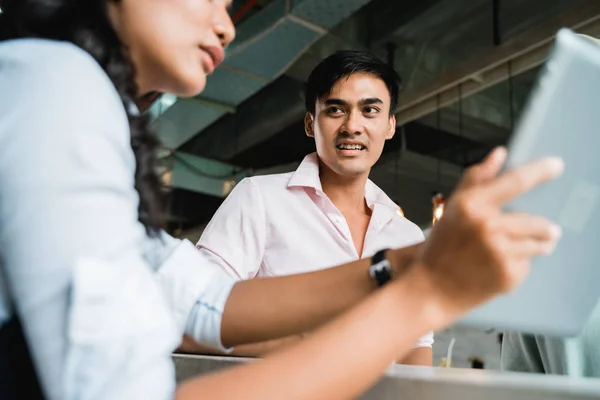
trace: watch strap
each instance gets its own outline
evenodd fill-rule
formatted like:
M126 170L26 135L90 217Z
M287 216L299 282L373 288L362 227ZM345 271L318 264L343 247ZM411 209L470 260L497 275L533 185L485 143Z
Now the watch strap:
M392 272L391 265L387 257L387 253L388 249L384 249L379 251L372 257L371 261L371 265L369 268L369 274L377 286L381 287L385 284L392 279Z

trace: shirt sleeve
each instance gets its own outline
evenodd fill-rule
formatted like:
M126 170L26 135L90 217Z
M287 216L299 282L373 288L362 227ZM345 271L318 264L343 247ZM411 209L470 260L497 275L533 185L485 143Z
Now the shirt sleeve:
M172 311L178 330L182 336L184 332L194 338L197 342L219 350L224 353L233 350L224 347L221 341L221 321L226 301L235 282L236 281L215 265L214 261L203 256L190 241L175 239L163 233L160 237L149 240L146 256L153 260L159 260L156 275Z
M430 332L420 338L419 339L413 346L413 348L432 347L434 342L434 332Z
M146 231L138 222L138 197L134 187L135 160L131 149L128 122L122 103L107 76L89 55L71 44L29 39L1 44L0 56L0 263L11 303L10 308L19 315L43 389L48 399L168 399L174 397L175 379L171 354L181 339L182 311L175 319L169 306L178 303L158 284L156 269L164 276L183 258L190 257L185 264L205 265L191 244L173 242L160 245L166 257L163 264L155 267L149 262L154 256L145 254ZM214 293L227 293L230 279L221 281L216 274L196 272L193 281L207 279L195 294L199 297L204 287L215 286ZM216 321L212 319L212 336L220 336ZM169 287L179 290L180 279ZM192 297L188 287L184 298Z
M262 262L266 241L266 228L264 204L259 190L252 178L246 178L235 187L214 215L201 236L196 246L205 257L220 266L222 270L237 280L246 280L256 277Z

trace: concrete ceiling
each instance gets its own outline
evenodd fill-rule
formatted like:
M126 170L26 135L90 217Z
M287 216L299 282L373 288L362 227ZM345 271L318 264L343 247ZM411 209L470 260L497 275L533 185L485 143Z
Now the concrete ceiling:
M356 48L369 49L381 57L392 62L403 78L405 88L404 101L420 100L416 95L440 80L439 87L478 60L486 60L503 51L509 54L520 54L544 34L538 27L556 29L556 24L570 26L600 14L600 7L589 0L548 0L542 4L537 0L421 0L373 0L325 33L277 78L235 108L235 112L227 114L200 131L180 147L181 151L251 169L255 173L283 172L295 168L304 155L314 149L312 141L304 135L301 121L304 113L302 97L303 85L309 73L320 60L338 49ZM431 196L434 191L451 192L464 167L482 158L493 145L505 143L537 76L539 63L530 66L519 75L494 80L495 84L484 86L463 96L444 94L439 112L429 105L428 112L414 119L407 118L398 131L403 131L387 144L385 153L374 169L371 178L402 206L407 217L424 227L431 219ZM172 212L181 227L185 228L205 222L219 205L221 200L177 189L174 193ZM259 2L252 13L257 13L269 2ZM497 11L497 28L494 32L494 4ZM244 1L234 1L234 12ZM471 74L474 83L479 77Z

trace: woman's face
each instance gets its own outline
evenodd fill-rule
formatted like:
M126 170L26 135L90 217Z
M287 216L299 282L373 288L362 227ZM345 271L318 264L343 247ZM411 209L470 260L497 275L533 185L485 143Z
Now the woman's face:
M184 97L197 95L205 88L206 78L223 60L225 47L234 39L235 30L227 9L232 0L109 0L109 12L110 18L121 40L125 45L136 71L136 81L140 95L153 91L165 92Z

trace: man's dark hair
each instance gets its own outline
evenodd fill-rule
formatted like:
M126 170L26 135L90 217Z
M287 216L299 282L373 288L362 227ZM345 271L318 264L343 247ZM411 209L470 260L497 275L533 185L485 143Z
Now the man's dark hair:
M365 73L373 75L383 81L387 87L391 98L390 107L390 115L394 112L397 105L398 97L401 87L401 81L400 77L392 67L371 53L366 51L358 50L342 50L336 52L322 61L311 73L308 79L305 92L305 106L308 113L315 114L316 101L329 94L336 83L341 79L356 73Z

